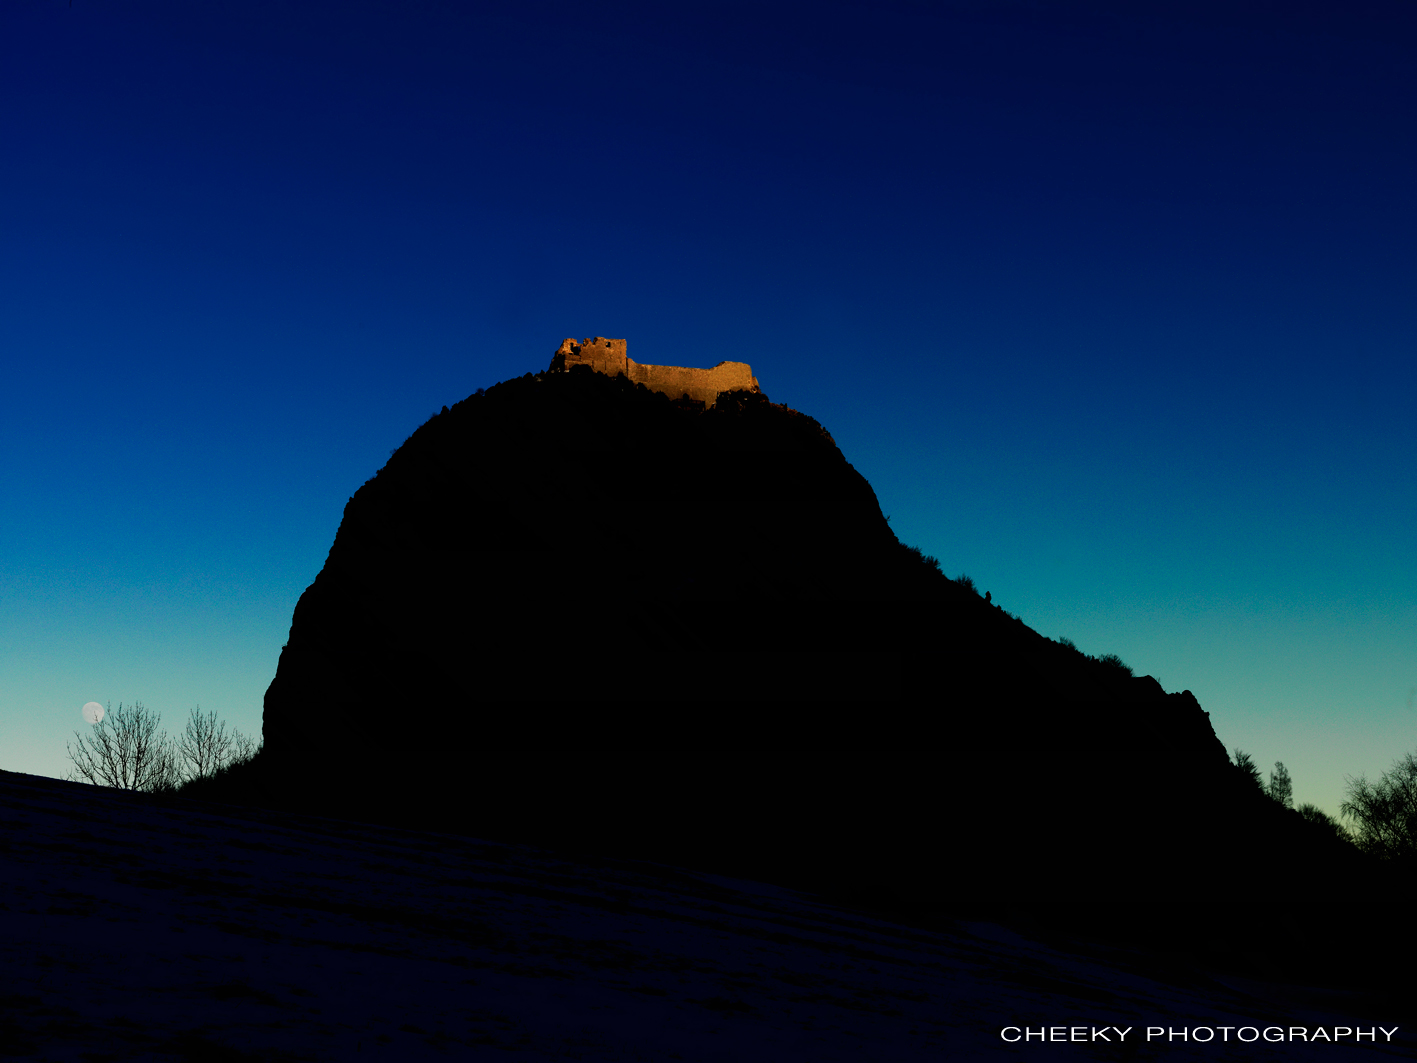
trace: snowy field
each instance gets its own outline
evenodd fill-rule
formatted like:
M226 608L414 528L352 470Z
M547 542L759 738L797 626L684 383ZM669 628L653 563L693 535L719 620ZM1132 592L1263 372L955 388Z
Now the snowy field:
M575 862L531 848L221 806L161 805L145 798L37 777L0 772L0 1055L64 1060L149 1059L232 1060L466 1059L702 1061L1127 1060L1383 1060L1417 1056L1409 1027L1374 1043L1298 1041L1295 1034L1396 1027L1393 1017L1368 1014L1340 993L1161 967L1151 956L1098 946L1061 951L989 923L959 923L947 932L906 928L782 889L628 861ZM1209 1043L1145 1038L1148 1027L1215 1033ZM1285 1031L1283 1042L1235 1040L1250 1028Z

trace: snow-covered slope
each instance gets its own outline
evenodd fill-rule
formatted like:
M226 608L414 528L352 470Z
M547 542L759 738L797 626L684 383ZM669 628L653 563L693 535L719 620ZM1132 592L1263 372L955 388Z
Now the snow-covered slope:
M567 858L543 850L227 806L172 803L55 780L0 772L0 961L4 987L0 1053L47 1058L309 1059L744 1060L1364 1059L1409 1058L1414 1044L1408 1029L1361 1046L1290 1041L1291 1028L1389 1028L1400 1024L1341 994L1235 980L1161 963L1155 956L1095 946L1063 951L992 924L959 922L942 931L901 926L790 891L647 864ZM1210 1043L1145 1038L1147 1028L1283 1027L1284 1042ZM1085 1028L1086 1044L1002 1040L1008 1028ZM1126 1040L1092 1041L1092 1030L1130 1027Z

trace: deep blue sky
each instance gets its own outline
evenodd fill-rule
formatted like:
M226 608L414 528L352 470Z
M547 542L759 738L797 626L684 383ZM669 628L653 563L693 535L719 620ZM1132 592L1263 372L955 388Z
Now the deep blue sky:
M82 702L144 700L175 729L199 702L253 733L297 597L320 569L348 498L430 412L496 380L543 368L564 336L625 336L637 361L708 366L726 357L750 362L769 396L817 416L875 488L893 527L1038 629L1197 693L1225 744L1292 769L1297 796L1336 811L1345 774L1378 773L1417 744L1417 304L1417 18L1410 5L1265 4L845 3L206 3L21 0L0 13L0 767L60 776ZM407 725L457 733L458 706L408 706Z

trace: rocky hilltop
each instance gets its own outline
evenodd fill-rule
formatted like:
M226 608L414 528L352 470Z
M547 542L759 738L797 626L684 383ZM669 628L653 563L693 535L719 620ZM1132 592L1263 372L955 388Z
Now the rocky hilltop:
M350 500L325 566L301 598L266 701L260 777L287 799L299 789L307 806L493 837L542 841L844 891L937 901L948 897L1204 898L1264 887L1235 877L1235 867L1267 860L1272 873L1319 884L1329 852L1301 840L1273 802L1244 787L1196 699L1045 638L896 540L872 490L817 421L763 395L747 365L731 373L753 386L671 396L605 364L625 350L600 340L560 348L548 369L480 391L431 417Z

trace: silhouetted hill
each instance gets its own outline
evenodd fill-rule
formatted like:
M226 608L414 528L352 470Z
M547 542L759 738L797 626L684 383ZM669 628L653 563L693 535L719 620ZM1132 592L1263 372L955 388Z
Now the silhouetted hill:
M870 487L815 420L752 392L730 393L706 410L582 368L509 380L432 417L351 500L324 569L301 599L265 708L265 740L272 749L327 745L332 739L415 748L440 745L440 716L504 744L756 748L894 748L928 743L1126 749L1155 744L1225 758L1205 716L1190 694L1166 695L1151 678L1132 678L1038 635L898 544ZM418 705L420 718L389 727L391 708ZM550 716L531 704L579 706ZM632 711L649 704L677 706L672 712Z
M350 501L325 567L301 599L265 705L265 753L221 785L271 803L587 852L641 856L800 886L893 908L970 903L1103 905L1112 921L1154 924L1157 904L1182 936L1246 932L1280 948L1288 916L1274 901L1277 882L1296 904L1332 895L1372 871L1351 849L1268 800L1234 769L1196 700L1041 636L895 540L870 487L815 420L750 391L725 394L709 409L582 368L507 381L435 414ZM1317 963L1343 947L1337 923L1310 927L1303 953Z

